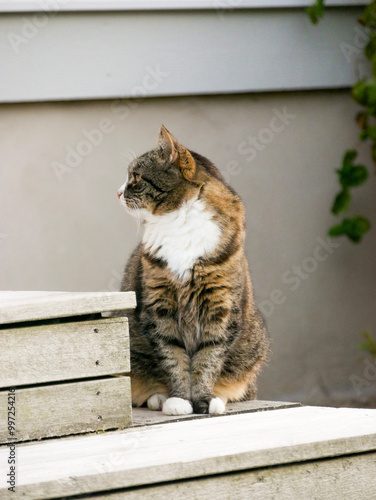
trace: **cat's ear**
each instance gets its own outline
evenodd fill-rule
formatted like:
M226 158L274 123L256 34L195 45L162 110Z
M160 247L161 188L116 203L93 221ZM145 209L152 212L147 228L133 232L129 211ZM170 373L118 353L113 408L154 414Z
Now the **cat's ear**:
M170 134L166 128L162 125L159 133L158 144L159 148L161 148L164 153L169 157L169 162L175 162L178 158L178 149L179 145L175 138Z
M158 146L168 155L169 161L176 164L180 169L183 177L190 181L194 176L196 167L194 159L189 151L177 142L177 140L170 134L166 128L162 124L159 134Z

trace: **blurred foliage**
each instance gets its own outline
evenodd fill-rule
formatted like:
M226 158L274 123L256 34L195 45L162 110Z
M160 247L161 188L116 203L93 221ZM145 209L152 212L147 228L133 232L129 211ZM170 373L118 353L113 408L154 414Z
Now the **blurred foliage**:
M372 72L372 77L358 81L353 87L351 93L353 99L364 108L356 115L356 121L361 131L360 136L361 141L370 141L371 146L370 150L372 161L376 166L376 0L366 6L359 20L369 38L364 48L364 54L371 64ZM338 216L348 211L351 205L351 189L365 183L370 175L365 165L353 163L359 153L355 150L349 148L344 155L341 168L336 170L341 191L335 197L331 210L333 214ZM345 236L354 243L359 243L363 237L370 229L371 225L368 218L359 215L348 218L344 218L341 223L333 226L328 233L331 237ZM324 16L324 0L316 0L314 4L306 9L307 13L314 25ZM364 340L358 347L376 357L376 341L368 330L362 333Z
M371 64L372 72L372 78L359 80L353 87L351 93L353 99L363 108L356 117L356 121L361 131L360 136L361 141L369 141L371 145L370 149L372 161L376 164L376 0L372 0L370 4L366 6L359 20L369 38L364 48L364 54ZM349 211L352 200L351 193L352 189L365 183L370 175L365 165L353 163L359 153L355 150L349 148L344 155L341 168L337 170L340 189L334 200L331 210L334 215L339 216ZM345 236L354 243L359 243L370 229L371 224L368 218L360 215L344 218L341 222L329 229L328 235L332 237ZM317 24L324 14L324 0L316 0L306 11L312 23Z
M323 17L324 13L325 6L324 5L324 0L316 0L316 2L306 9L306 11L310 19L313 24L317 24L320 18Z
M376 357L376 342L374 338L373 339L369 331L366 331L362 334L364 338L364 343L359 344L358 347L363 350Z

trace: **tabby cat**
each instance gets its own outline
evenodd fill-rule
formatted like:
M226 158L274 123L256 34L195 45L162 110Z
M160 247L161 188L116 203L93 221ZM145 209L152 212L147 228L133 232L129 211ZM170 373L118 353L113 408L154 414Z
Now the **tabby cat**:
M142 241L132 254L125 269L121 291L136 291L137 306L130 318L132 404L137 407L146 403L149 409L162 411L168 415L199 413L219 414L224 412L227 401L238 401L256 398L256 377L268 353L268 342L264 323L255 305L249 273L244 251L245 231L245 216L242 201L232 188L228 186L217 169L208 159L184 148L162 125L157 148L137 158L129 165L128 178L118 192L120 202L128 212L143 221L144 232Z

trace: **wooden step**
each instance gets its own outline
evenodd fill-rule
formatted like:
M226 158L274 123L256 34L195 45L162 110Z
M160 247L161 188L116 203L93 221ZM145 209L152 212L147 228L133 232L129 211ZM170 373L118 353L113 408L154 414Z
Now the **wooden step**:
M80 293L58 292L0 292L0 443L7 443L11 437L15 442L126 427L131 424L130 358L128 320L124 316L105 318L101 316L111 311L120 314L135 306L135 294L131 292ZM9 434L13 427L12 414L12 397L16 411L14 433Z
M16 493L8 492L5 475L0 476L0 495L2 499L47 499L85 495L103 499L152 499L213 497L217 499L311 499L345 498L357 500L373 498L376 490L376 410L310 407L291 407L287 408L242 413L130 428L125 430L96 435L49 440L37 443L21 444L17 446L17 482ZM8 447L1 447L0 452L0 470L7 470Z

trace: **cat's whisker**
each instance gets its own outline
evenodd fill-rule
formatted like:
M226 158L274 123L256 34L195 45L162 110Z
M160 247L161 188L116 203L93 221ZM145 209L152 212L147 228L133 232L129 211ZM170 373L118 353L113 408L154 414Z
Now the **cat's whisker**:
M137 154L132 150L126 150L121 152L121 154L130 162L131 162L137 158Z
M140 210L137 204L134 200L130 199L129 202L131 206L132 207L130 207L136 220L137 228L137 234L139 233L141 225L141 215Z

